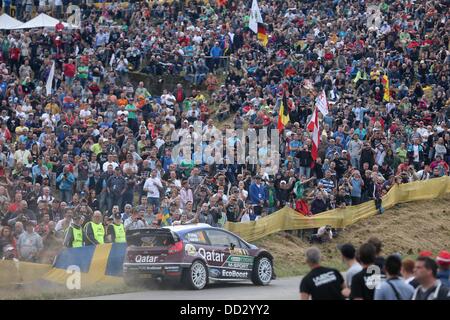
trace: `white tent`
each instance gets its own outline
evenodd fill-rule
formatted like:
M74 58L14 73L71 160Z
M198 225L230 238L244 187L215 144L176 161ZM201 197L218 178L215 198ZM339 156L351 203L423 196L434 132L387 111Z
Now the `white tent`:
M24 29L43 28L53 28L58 24L60 20L54 18L43 13L39 14L39 15L23 24L18 27L14 28L15 29ZM78 27L63 22L64 27L69 28L76 28Z
M23 24L22 22L18 20L13 18L7 14L5 13L0 16L0 30L9 30L14 29L22 25Z

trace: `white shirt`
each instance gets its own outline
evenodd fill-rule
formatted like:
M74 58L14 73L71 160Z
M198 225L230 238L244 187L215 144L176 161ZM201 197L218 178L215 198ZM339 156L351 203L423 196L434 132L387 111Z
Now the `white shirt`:
M48 196L43 195L39 197L38 196L37 203L38 203L42 201L44 201L50 204L53 202L54 199L55 198L50 195Z
M175 96L169 93L168 94L162 95L161 98L161 103L163 103L167 105L168 106L173 106L175 101L176 101Z
M414 162L418 162L420 158L419 155L419 146L417 145L413 145L413 152L414 158Z
M115 168L119 166L118 163L114 162L105 162L103 165L102 170L103 168L103 172L107 172L107 169L109 165L112 165L113 166L113 170L115 170Z
M161 189L163 187L160 179L158 178L153 178L151 177L146 180L144 185L143 188L144 191L147 191L147 197L155 198L159 198L160 197L160 193L158 187L158 185Z
M141 220L133 221L131 217L127 219L126 219L124 223L124 226L125 230L134 230L144 228L146 227L145 223Z
M250 217L248 213L244 213L241 218L241 222L246 222L250 221Z
M55 231L58 231L56 232L63 230L64 226L64 224L66 221L66 219L62 219L58 221L55 227ZM73 219L71 219L70 223L66 226L70 226L73 222Z

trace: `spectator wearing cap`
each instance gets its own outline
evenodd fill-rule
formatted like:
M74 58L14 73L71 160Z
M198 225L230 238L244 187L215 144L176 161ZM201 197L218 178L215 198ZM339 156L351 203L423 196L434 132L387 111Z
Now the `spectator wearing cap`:
M375 288L374 300L411 300L413 295L414 291L413 287L405 282L400 276L401 272L402 262L401 258L397 255L391 255L387 257L385 265L385 270L387 277L386 281L382 282L380 286Z
M261 215L262 209L264 205L264 201L266 200L266 195L265 188L261 181L261 177L256 175L255 179L250 186L249 193L249 198L254 208L254 211L255 215Z
M84 230L82 227L82 217L81 215L77 215L75 216L74 216L72 221L66 231L63 243L64 246L68 248L75 248L84 246L85 240L85 235ZM71 218L71 214L69 217L69 215L66 217Z
M445 287L450 287L450 252L446 251L447 250L442 250L438 255L436 259L439 268L438 270L437 277Z
M43 242L42 238L39 234L34 231L34 224L30 221L25 223L25 231L19 237L17 243L17 249L19 260L31 262L38 262L40 253L43 249Z
M120 243L125 243L126 241L126 237L124 225L122 222L122 217L120 213L116 213L113 217L114 219L113 223L109 224L107 227L106 237L107 241L105 242Z

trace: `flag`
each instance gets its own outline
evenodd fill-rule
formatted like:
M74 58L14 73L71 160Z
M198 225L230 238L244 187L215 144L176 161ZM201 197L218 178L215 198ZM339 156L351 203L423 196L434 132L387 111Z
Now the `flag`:
M382 83L384 86L384 93L383 100L389 102L390 100L390 96L389 81L388 77L385 73L382 78Z
M265 24L261 23L258 23L257 28L258 29L257 36L258 40L265 46L267 46L268 41L268 37L266 28Z
M283 96L280 103L279 113L278 122L278 128L279 132L283 131L284 128L286 124L290 121L289 114L289 108L286 95L283 92Z
M322 91L316 98L316 105L320 112L325 116L328 114L328 104L325 92L323 89Z
M164 207L163 209L161 225L164 226L171 226L172 224L172 222L170 216L170 211L168 207Z
M54 77L55 69L55 63L54 60L49 74L48 77L46 85L46 96L51 95L52 91L52 85Z
M258 23L263 23L263 22L260 10L258 5L257 0L253 0L251 10L250 18L249 23L249 27L254 33L258 33Z
M318 109L317 104L314 110L314 112L307 127L308 131L312 132L312 146L311 155L313 160L316 160L318 156L318 148L320 140L319 129L319 125L318 120L319 122L318 113Z

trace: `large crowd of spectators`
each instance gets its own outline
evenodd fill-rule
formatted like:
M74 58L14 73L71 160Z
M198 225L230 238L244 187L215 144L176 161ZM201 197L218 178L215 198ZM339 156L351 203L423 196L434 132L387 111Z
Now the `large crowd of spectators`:
M68 228L76 222L86 226L95 216L107 228L119 214L126 228L198 221L221 227L227 222L242 222L258 219L288 205L305 216L374 200L382 213L381 197L395 184L435 178L449 174L450 148L449 68L450 64L448 1L374 1L258 1L269 36L268 46L263 46L249 27L251 1L229 0L223 5L198 1L162 3L130 2L125 6L117 2L98 7L81 3L82 29L68 29L60 22L54 28L1 32L0 37L0 188L1 247L4 256L15 256L28 261L49 261L63 244ZM194 163L181 155L173 155L173 133L176 129L180 138L190 134L195 123L203 122L203 134L210 142L212 133L230 128L254 130L277 129L279 109L283 94L287 96L290 121L281 133L279 170L274 174L266 163L250 164ZM192 83L192 87L165 87L163 92L153 92L141 82L134 86L123 74L137 70L149 74L184 78ZM320 121L321 140L317 159L313 160L311 134L306 128L314 108L314 93L324 90L329 103L329 114ZM56 70L51 95L46 95L46 83L54 61ZM268 149L259 148L259 156ZM244 141L231 141L235 146ZM387 76L389 87L382 80Z

